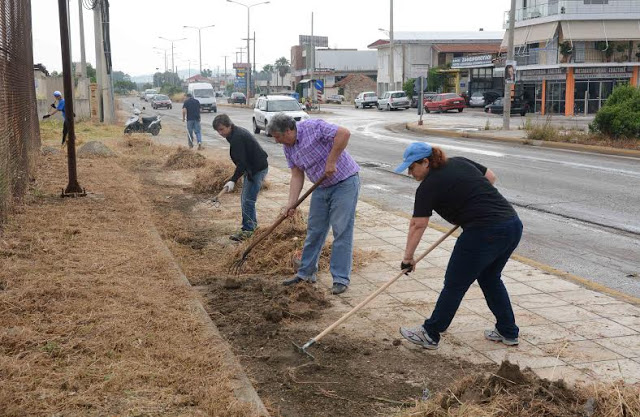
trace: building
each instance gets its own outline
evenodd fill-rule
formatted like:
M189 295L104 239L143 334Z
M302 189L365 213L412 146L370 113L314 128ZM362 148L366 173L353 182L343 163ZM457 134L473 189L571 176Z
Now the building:
M624 83L638 86L638 68L640 64L640 0L517 0L514 39L517 68L515 94L524 97L536 112L571 116L596 113L617 84ZM506 50L506 33L501 47Z
M391 90L401 90L403 83L410 79L427 75L430 69L438 67L445 68L451 66L451 79L456 80L455 85L451 85L450 89L457 92L469 91L469 84L473 85L473 77L478 82L493 84L493 60L498 54L503 33L479 30L475 32L394 32L393 61L393 84L391 84L391 45L389 39L381 39L369 45L369 48L377 50L377 79L379 95ZM489 60L484 62L468 60L463 63L461 59L474 56L490 56ZM482 71L473 71L473 68L482 68Z

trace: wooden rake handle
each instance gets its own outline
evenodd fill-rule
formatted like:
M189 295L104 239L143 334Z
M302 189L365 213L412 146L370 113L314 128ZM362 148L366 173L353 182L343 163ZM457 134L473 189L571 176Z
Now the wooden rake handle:
M287 217L287 213L284 213L270 226L268 230L257 239L251 243L249 247L245 250L242 256L243 260L250 253L253 248L274 231L276 227L280 225ZM325 174L304 193L296 202L290 209L296 209L314 190L318 188L323 181L327 178L327 175Z
M314 343L318 341L338 326L344 322L351 316L362 308L384 291L409 270L403 270L396 276L384 284L356 306L319 334L312 339ZM416 264L419 262L448 237L459 227L457 225L452 228L435 242L423 253L416 260Z

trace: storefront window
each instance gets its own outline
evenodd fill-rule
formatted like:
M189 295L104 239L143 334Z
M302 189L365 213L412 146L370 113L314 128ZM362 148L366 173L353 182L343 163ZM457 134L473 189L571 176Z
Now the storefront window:
M566 86L566 82L547 81L546 96L546 113L561 114L565 113L565 102Z
M593 81L576 81L575 86L574 100L575 104L574 111L574 115L592 114L597 112L604 104L616 85L626 83L626 80L595 80Z

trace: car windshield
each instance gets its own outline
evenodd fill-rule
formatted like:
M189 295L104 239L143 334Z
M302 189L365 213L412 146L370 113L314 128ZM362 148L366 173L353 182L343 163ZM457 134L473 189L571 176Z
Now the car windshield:
M503 99L499 98L497 99L492 103L495 105L502 105L502 100Z
M450 94L446 94L445 97L447 99L452 99L459 98L461 97L456 94L452 93Z
M194 91L194 97L207 98L213 97L214 95L213 89L197 89L195 90Z
M374 97L377 95L373 93L366 93L365 95L364 93L364 98L373 97Z
M157 95L153 98L156 100L169 100L169 97L165 95Z
M392 92L391 97L395 98L406 97L406 93L402 92L395 92L397 93L393 93Z
M474 92L471 97L476 98L480 98L484 97L484 93L480 92Z
M299 111L300 107L296 101L292 100L276 100L272 101L268 101L267 106L267 111L270 112L295 111Z

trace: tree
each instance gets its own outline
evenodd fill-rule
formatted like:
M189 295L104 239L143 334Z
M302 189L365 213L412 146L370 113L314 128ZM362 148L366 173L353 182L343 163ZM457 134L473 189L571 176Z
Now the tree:
M406 93L409 98L412 98L414 94L415 83L416 79L411 78L413 79L408 79L403 85L403 91Z
M622 85L615 88L605 103L597 113L593 121L589 126L591 131L604 134L616 138L640 138L640 90L634 87L626 85Z
M137 86L135 82L123 80L117 80L119 81L114 81L114 90L116 93L123 94L128 94L131 90L136 90Z
M262 70L262 72L269 73L273 73L275 70L274 66L270 64L265 64Z
M156 87L161 87L166 84L173 85L178 85L182 82L179 77L176 73L166 71L168 72L163 72L165 73L156 72L153 77L153 85Z
M285 84L284 83L284 78L286 74L290 72L290 66L289 61L284 57L282 57L275 61L275 62L274 66L278 73L281 78L281 85Z
M444 73L440 72L441 68L437 67L435 68L431 68L428 73L427 82L427 90L429 91L438 92L442 91L445 83L446 77Z
M211 69L204 69L201 71L201 75L208 78L212 77L212 73L213 74Z
M93 83L97 82L96 69L90 64L92 63L87 63L87 76L90 80Z
M142 84L142 89L143 91L147 89L152 89L153 87L154 86L150 83L149 82Z

